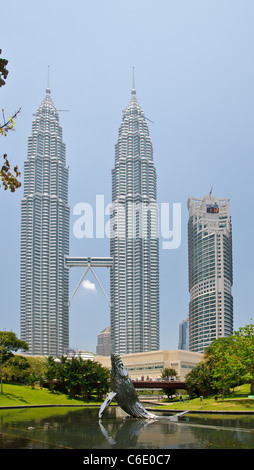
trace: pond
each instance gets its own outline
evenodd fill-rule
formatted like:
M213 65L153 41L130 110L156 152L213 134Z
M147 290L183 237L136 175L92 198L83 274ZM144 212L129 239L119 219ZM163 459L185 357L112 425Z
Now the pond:
M118 407L111 406L105 412L102 419L98 420L98 408L46 408L10 409L0 410L0 449L7 449L254 449L254 415L215 415L187 414L180 418L178 422L170 422L167 417L171 414L157 412L160 420L142 420L130 418Z

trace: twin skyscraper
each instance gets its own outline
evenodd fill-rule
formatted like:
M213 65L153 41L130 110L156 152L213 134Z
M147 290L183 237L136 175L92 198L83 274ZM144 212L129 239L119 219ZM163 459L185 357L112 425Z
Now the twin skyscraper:
M21 338L29 344L29 352L34 355L48 355L57 356L65 353L69 345L69 272L64 263L64 257L69 251L69 229L70 209L68 205L68 169L66 165L66 156L65 145L62 139L62 129L59 124L59 117L50 95L50 89L47 88L45 97L37 110L32 126L32 133L28 140L28 152L27 159L24 164L24 196L21 202Z
M28 139L28 154L24 166L24 194L21 204L21 339L28 342L30 354L59 356L66 353L69 346L69 272L64 260L69 254L70 209L68 205L68 170L58 113L52 101L48 86L45 97L37 110L32 126L32 132ZM159 350L159 248L156 177L156 172L153 160L153 150L146 118L136 96L134 84L130 101L124 111L115 150L115 161L112 173L112 203L110 249L113 265L110 269L110 315L112 351L122 354ZM198 331L198 335L208 320L209 326L202 335L213 333L213 338L230 334L232 327L233 312L231 291L232 279L231 225L229 213L220 207L220 214L214 212L217 217L213 229L211 223L207 229L199 211L198 224L189 229L189 241L193 236L193 242L189 243L190 282L191 297L190 310L190 331ZM213 308L212 314L207 319L207 302L198 302L199 295L212 294L219 284L221 304L217 295L215 303L208 302ZM220 273L212 271L213 255L216 251L212 244L212 237L220 248L220 257L216 255L217 265L220 260ZM203 270L202 278L198 264L202 258L202 252L206 253L207 264L212 263L210 272ZM199 255L190 255L195 240L200 240ZM206 341L196 347L194 338L191 350L200 352ZM192 201L190 199L190 216L195 218ZM202 242L208 232L211 236L207 242ZM229 276L224 275L224 269L229 269ZM227 301L228 308L223 309Z
M136 97L136 91L133 87L131 99L124 112L115 151L115 165L112 171L112 194L113 210L116 209L113 219L116 224L116 236L112 235L110 239L110 254L114 261L114 266L111 270L111 325L112 351L124 354L154 350L159 349L159 250L157 230L156 210L152 210L156 207L156 172L153 160L153 150L145 115Z

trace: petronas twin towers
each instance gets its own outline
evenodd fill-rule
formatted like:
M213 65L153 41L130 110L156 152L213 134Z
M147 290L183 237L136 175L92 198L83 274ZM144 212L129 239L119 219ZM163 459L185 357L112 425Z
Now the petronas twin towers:
M113 222L114 230L111 237L110 253L114 260L114 266L111 270L111 317L112 351L124 354L138 352L154 350L159 348L159 265L156 192L156 173L153 161L153 150L145 115L136 97L136 91L133 87L131 100L124 111L118 139L115 149L115 164L112 174Z
M69 254L68 169L65 162L65 145L62 140L62 130L59 124L58 114L50 96L50 90L47 88L45 97L38 109L32 127L32 134L28 140L28 156L24 166L24 195L21 206L21 338L29 344L30 354L52 355L57 356L65 353L69 345L69 284L68 271L64 263L64 257ZM112 351L123 354L159 349L159 272L158 217L156 199L156 173L153 161L153 151L145 115L136 97L136 91L133 85L131 99L124 112L115 149L115 163L112 173L112 201L110 253L114 260L114 265L111 269L110 287L111 293L111 325Z
M24 196L21 202L21 338L29 344L29 353L37 355L50 355L57 356L62 354L67 350L69 341L69 314L68 301L69 283L68 270L64 265L64 255L68 255L69 247L69 218L70 210L68 204L68 169L65 162L65 145L62 140L62 130L59 124L58 114L50 96L50 89L47 88L45 97L37 110L32 127L32 133L28 140L28 155L24 165Z

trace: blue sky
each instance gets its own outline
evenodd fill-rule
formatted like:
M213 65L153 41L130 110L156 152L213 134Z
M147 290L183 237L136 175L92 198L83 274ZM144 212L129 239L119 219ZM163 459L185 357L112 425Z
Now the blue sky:
M146 115L153 123L148 121L157 172L158 204L178 202L182 207L181 246L176 250L163 250L160 240L160 349L176 349L178 344L178 330L180 322L188 316L188 296L187 203L188 196L203 197L212 189L215 197L229 197L232 217L234 277L233 293L234 301L234 329L249 323L253 315L253 204L252 200L254 148L254 31L253 26L254 4L252 0L237 1L233 0L135 0L97 0L49 1L13 0L1 10L1 56L8 59L9 75L5 86L0 89L0 105L8 116L21 106L22 110L16 122L16 131L1 139L1 154L7 153L11 161L17 163L22 172L27 150L27 139L31 131L33 115L45 95L49 64L51 96L57 109L66 109L70 111L59 113L67 150L67 164L70 168L69 191L69 203L71 208L70 255L109 256L109 239L76 239L73 234L74 217L73 208L78 202L89 202L94 208L96 195L104 195L105 205L111 202L111 170L114 164L114 150L123 111L130 100L132 84L132 67L135 66L135 80L138 99ZM1 231L1 262L0 283L1 307L0 328L13 329L19 336L20 201L24 192L22 188L13 194L0 190ZM109 324L109 307L97 284L94 290L87 284L79 289L72 302L70 310L70 346L95 351L98 333ZM74 290L84 270L72 268L70 272L70 296ZM95 271L109 296L109 269ZM93 276L86 278L94 284Z

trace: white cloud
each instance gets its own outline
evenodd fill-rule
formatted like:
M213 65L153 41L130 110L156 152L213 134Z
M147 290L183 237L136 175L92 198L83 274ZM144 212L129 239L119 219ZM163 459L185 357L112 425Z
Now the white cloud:
M94 283L93 283L88 280L84 280L86 281L83 281L82 285L87 291L91 291L95 292L96 291L96 287Z

